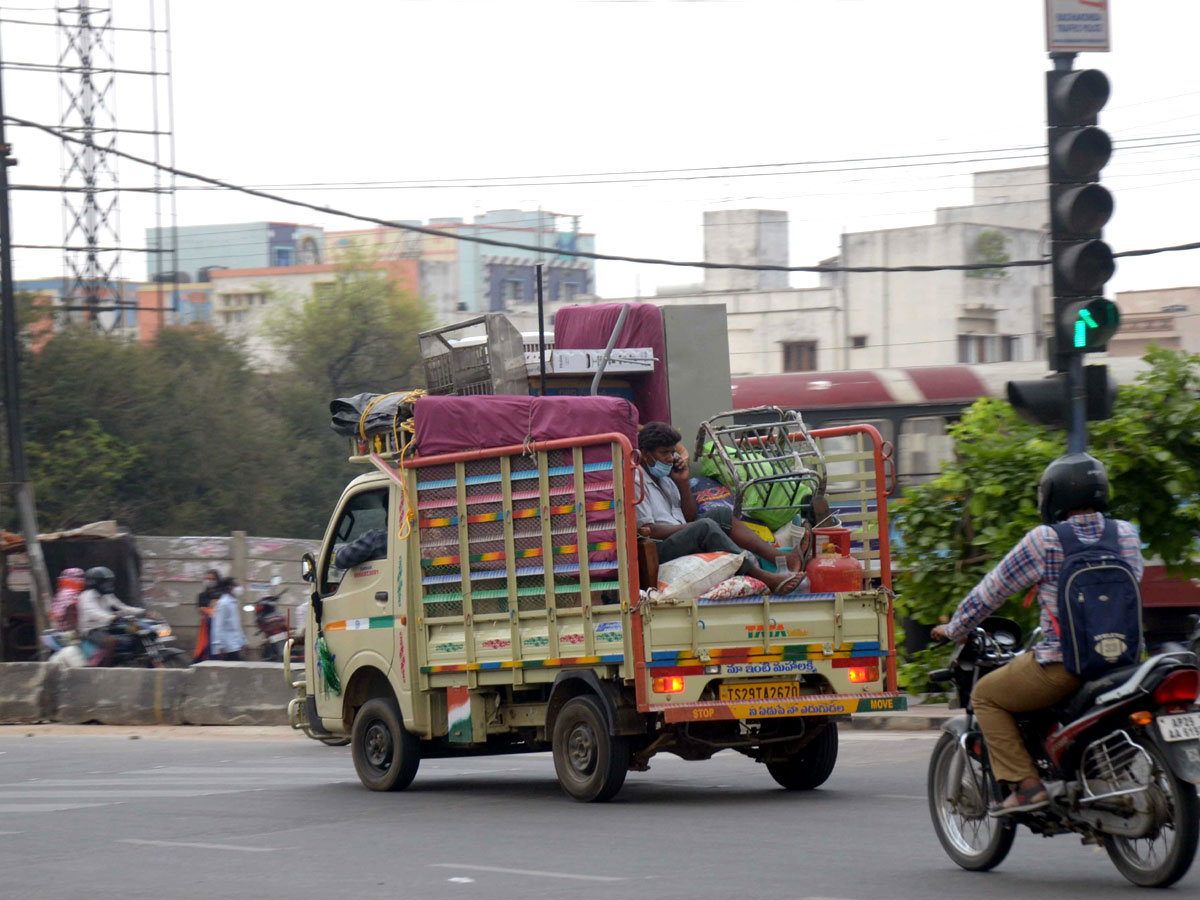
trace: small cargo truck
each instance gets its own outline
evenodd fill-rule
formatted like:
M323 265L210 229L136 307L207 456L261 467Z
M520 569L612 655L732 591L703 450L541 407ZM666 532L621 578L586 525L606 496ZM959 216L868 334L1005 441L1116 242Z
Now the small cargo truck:
M661 594L638 567L636 427L617 398L425 397L415 401L416 437L394 428L355 438L352 459L372 469L347 485L331 516L319 555L304 557L303 577L313 585L304 667L288 712L292 725L318 741L350 745L361 783L373 790L402 790L414 780L421 758L550 751L561 788L576 801L604 801L618 793L629 771L644 771L660 751L699 761L729 748L762 762L773 779L789 791L816 788L830 776L838 755L838 723L854 715L905 709L905 696L897 692L886 512L886 447L870 425L833 428L803 436L815 445L836 435L838 454L828 457L828 499L853 537L852 552L865 565L861 591L705 598ZM455 451L454 433L468 428L480 444L505 440L506 428L516 428L525 439ZM339 569L339 550L373 544L370 558ZM743 451L771 438L766 430L743 429L737 438Z

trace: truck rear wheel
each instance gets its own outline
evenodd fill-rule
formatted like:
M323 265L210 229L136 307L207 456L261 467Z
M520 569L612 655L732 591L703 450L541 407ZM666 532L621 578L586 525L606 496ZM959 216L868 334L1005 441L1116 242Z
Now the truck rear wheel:
M352 730L351 749L356 772L364 786L374 791L397 791L406 789L414 780L420 761L419 739L403 727L400 710L396 701L391 697L371 699L360 708L355 716Z
M564 705L555 722L552 740L553 755L557 777L561 787L572 798L585 802L604 802L615 796L625 782L630 760L630 746L627 738L610 735L602 709L592 696L573 697Z
M833 771L838 756L838 732L835 722L829 722L815 739L798 752L780 761L766 763L769 773L779 785L790 791L814 789L824 783Z

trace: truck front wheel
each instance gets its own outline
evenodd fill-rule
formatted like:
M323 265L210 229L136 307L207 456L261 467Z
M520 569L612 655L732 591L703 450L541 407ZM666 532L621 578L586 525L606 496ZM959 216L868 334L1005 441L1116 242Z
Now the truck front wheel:
M766 763L769 772L778 784L790 791L814 789L824 783L833 771L838 756L838 735L836 723L829 722L818 736L798 752L783 760Z
M377 791L397 791L406 789L414 780L420 761L419 739L403 727L399 706L392 697L371 699L360 708L355 716L352 731L351 748L354 765L361 782L367 788Z
M630 759L630 746L627 738L610 735L604 715L598 703L592 696L573 697L564 705L555 722L552 740L553 755L557 777L561 787L572 798L585 802L602 802L611 799L621 788L627 775Z

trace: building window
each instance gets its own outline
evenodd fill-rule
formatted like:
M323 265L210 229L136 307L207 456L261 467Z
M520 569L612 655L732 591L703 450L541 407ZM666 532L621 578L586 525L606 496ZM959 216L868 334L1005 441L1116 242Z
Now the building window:
M1019 339L1014 336L992 335L958 335L958 362L965 364L987 363L1016 360Z
M864 349L867 345L867 335L856 335L851 337L851 349Z
M566 302L574 301L576 295L577 287L574 283L568 282L563 282L559 288L559 300Z
M287 267L292 265L292 252L291 248L274 248L274 265L277 267Z
M788 372L813 371L817 370L817 341L812 341L783 343L783 371Z
M521 302L524 298L524 281L516 279L508 279L504 281L503 298L506 301Z

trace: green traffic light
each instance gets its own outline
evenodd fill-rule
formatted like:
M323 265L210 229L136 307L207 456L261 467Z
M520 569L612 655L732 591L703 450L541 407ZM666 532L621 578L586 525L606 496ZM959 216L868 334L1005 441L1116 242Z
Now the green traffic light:
M1079 313L1079 321L1076 322L1074 334L1074 346L1078 349L1082 349L1088 347L1087 336L1087 328L1095 329L1099 327L1097 323L1087 308L1082 308Z
M1094 298L1087 301L1081 301L1070 305L1064 312L1062 326L1070 337L1073 351L1092 352L1103 349L1119 327L1120 315L1116 304L1104 298Z

